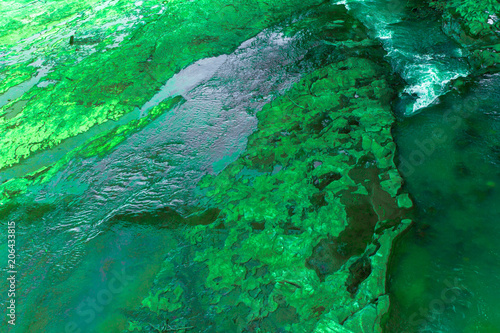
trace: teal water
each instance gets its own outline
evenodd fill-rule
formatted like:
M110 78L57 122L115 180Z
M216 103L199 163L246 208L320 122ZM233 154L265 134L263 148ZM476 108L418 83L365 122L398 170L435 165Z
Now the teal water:
M371 21L388 52L387 59L407 83L394 109L399 119L394 132L399 154L399 168L416 205L415 227L396 246L389 282L389 289L392 299L392 309L386 327L386 332L500 332L500 292L492 286L500 285L499 255L500 215L499 169L500 79L498 75L471 79L467 88L453 89L450 81L468 74L468 66L461 49L441 31L441 22L431 13L417 11L401 13L393 1L386 15L376 10L377 2L356 2L352 10L367 13L363 9L372 8L373 12L365 21Z
M394 106L399 121L394 132L399 154L399 168L416 203L415 227L396 246L389 283L393 305L386 327L386 332L500 332L499 290L491 287L500 284L499 256L500 216L499 170L500 80L498 76L489 76L472 79L469 86L458 91L450 83L455 79L469 75L469 67L464 56L466 52L443 33L439 17L422 7L418 1L344 1L352 14L365 23L382 43L387 52L386 58L405 81L399 100Z
M392 298L392 309L385 328L386 332L488 332L500 333L500 291L494 287L500 285L500 246L498 242L500 235L500 191L500 136L500 76L493 75L470 79L467 88L453 89L453 80L467 76L470 70L465 56L467 52L461 48L442 32L439 16L423 7L419 1L344 1L352 14L366 24L387 50L387 60L405 81L399 100L393 107L399 121L393 133L398 146L399 168L416 205L415 227L399 241L392 264L388 288Z
M50 163L87 140L88 136L143 116L155 105L171 95L182 95L187 102L161 116L142 130L132 135L107 156L73 160L45 185L30 188L28 193L12 206L3 209L1 219L23 221L17 230L19 261L18 277L21 303L17 307L19 322L12 332L113 332L124 330L131 314L130 309L137 308L148 293L166 257L184 273L186 281L194 281L195 274L204 274L199 267L190 265L194 255L192 248L181 235L183 226L176 223L181 215L187 217L195 213L196 197L193 191L200 178L207 173L217 173L236 158L245 149L247 138L256 128L256 112L265 104L287 89L303 75L323 66L340 54L321 42L321 36L300 22L304 16L285 21L282 25L264 31L243 43L231 54L199 61L170 79L149 102L115 123L109 122L86 136L69 139L54 149L36 154L14 167L0 171L1 181L25 174ZM328 12L308 18L319 25L328 21ZM194 318L202 326L204 318ZM7 243L2 243L0 247L6 251ZM158 224L158 220L174 222ZM6 321L2 321L2 330L6 328Z
M441 98L441 102L410 118L402 118L394 132L399 150L399 167L405 179L407 187L412 194L417 208L415 227L401 240L396 248L389 285L393 298L393 308L386 332L500 332L500 291L496 286L500 285L500 245L498 241L500 234L500 75L485 75L475 80L461 93L451 93Z
M166 255L190 274L203 274L187 261L193 255L177 234L178 226L153 224L155 211L173 217L178 213L189 217L195 204L194 187L203 174L219 172L244 150L248 136L256 127L256 111L306 73L338 56L322 43L315 26L328 19L327 14L309 22L291 38L283 32L292 22L265 31L244 43L232 54L200 61L172 78L153 99L129 117L141 117L153 106L168 96L181 94L188 102L155 120L106 157L72 161L47 185L36 188L7 215L26 222L19 230L21 261L27 265L19 272L23 303L18 306L24 322L21 332L63 332L85 327L85 331L105 331L111 322L125 325L129 313L124 311L138 306L148 291ZM499 205L500 167L500 77L493 75L472 79L470 84L458 91L449 84L453 79L469 74L469 69L462 50L442 32L438 17L428 12L412 12L406 7L407 1L344 1L351 14L363 22L382 43L387 52L387 60L404 80L399 102L395 106L399 122L394 131L399 151L399 166L416 206L415 227L398 242L391 268L389 287L392 298L392 309L385 326L386 332L500 332L500 291L494 287L500 285ZM78 146L79 142L62 144L63 152L49 151L0 174L3 180L26 172ZM125 222L115 217L129 214L136 218Z

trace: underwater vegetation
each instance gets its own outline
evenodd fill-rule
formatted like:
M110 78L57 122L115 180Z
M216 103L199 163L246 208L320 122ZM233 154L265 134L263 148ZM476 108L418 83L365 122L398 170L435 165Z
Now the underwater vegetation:
M185 233L196 250L193 260L203 267L204 274L191 276L196 282L197 293L186 288L194 282L179 277L167 263L159 275L179 282L165 285L158 281L150 294L142 303L145 308L160 315L150 321L178 317L173 328L192 325L185 317L196 316L196 311L215 314L203 320L216 331L274 331L291 332L360 331L371 332L380 331L380 320L387 310L390 302L385 291L386 268L393 240L412 223L406 216L413 203L402 189L402 179L394 165L395 146L391 136L391 127L395 120L389 104L396 94L393 86L399 82L388 64L375 60L384 56L381 46L359 30L350 40L341 40L342 34L336 34L336 47L342 49L343 58L309 74L257 113L258 129L249 137L246 151L219 174L205 176L198 185L209 199L209 205L220 211L212 223L195 226ZM360 22L347 18L340 6L332 12L339 23L329 29L342 31L347 24L362 26ZM148 324L133 319L129 330L134 331ZM196 310L187 300L186 293L196 298Z
M404 120L422 111L432 115L475 88L474 78L488 79L500 69L499 2L491 0L368 1L158 0L24 1L2 1L0 18L0 219L2 227L15 220L18 230L18 327L0 324L10 332L307 332L368 333L407 329L401 304L425 294L429 288L421 279L405 290L389 294L389 277L395 246L408 234L416 235L418 244L431 244L436 230L428 220L411 228L424 211L436 216L441 206L424 200L433 198L452 207L466 206L464 188L445 196L429 182L450 182L450 178L470 179L476 171L468 160L456 161L449 170L439 167L419 184L415 197L406 183L398 150L410 155L407 135L415 124L425 124L425 115L408 124ZM485 136L482 123L471 118L449 136L454 138L450 146L464 154ZM495 194L495 181L489 180L473 189L478 205ZM411 271L429 272L429 254L420 256ZM488 154L500 161L497 141L488 137ZM460 254L472 245L458 240L454 245ZM495 325L486 320L477 326L494 333ZM431 164L435 157L428 154L422 159ZM432 26L424 28L426 18L432 18ZM122 286L117 292L112 283L118 280ZM396 146L395 127L402 138ZM491 115L497 111L488 103Z

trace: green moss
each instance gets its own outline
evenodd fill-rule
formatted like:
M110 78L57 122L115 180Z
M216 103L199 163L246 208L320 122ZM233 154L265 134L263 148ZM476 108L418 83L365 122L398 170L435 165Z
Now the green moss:
M32 66L26 66L26 64L16 64L11 66L7 69L1 70L0 75L0 94L5 93L8 89L25 81L29 79L36 74L36 68Z
M413 204L408 194L405 193L397 197L398 206L401 208L410 208L414 205Z
M163 310L169 312L171 312L181 308L183 305L182 294L183 296L183 290L180 286L170 285L162 290L158 290L155 294L151 294L143 300L142 305L148 308L152 311L158 313Z
M0 141L0 169L17 163L37 151L53 147L65 139L82 133L94 126L110 120L114 120L142 105L151 98L157 88L178 71L199 59L231 52L241 43L264 29L295 12L321 2L320 0L275 2L271 5L259 0L243 1L234 4L220 1L169 2L162 15L155 14L152 8L154 4L162 4L158 1L148 1L138 10L144 14L144 20L127 31L127 40L118 48L109 48L111 40L104 38L110 31L99 31L94 44L95 52L80 50L75 53L75 49L86 43L81 40L79 45L67 43L58 53L50 55L59 63L45 79L57 82L51 89L36 86L22 97L28 101L21 114L14 119L0 119L0 129L10 140ZM98 30L99 24L113 22L112 26L119 26L112 20L123 19L117 13L130 11L135 2L119 1L118 5L105 7L99 12L92 11L91 4L76 1L72 1L57 12L61 19L82 6L88 9L89 21L85 26L91 34L91 29ZM5 23L8 28L18 32L15 22ZM37 40L33 42L45 49L47 41ZM20 11L25 14L29 12L29 6ZM78 23L77 17L68 24L73 25ZM55 1L49 1L46 6L55 6ZM40 18L40 27L46 19ZM73 2L79 5L72 9ZM28 29L28 34L36 32ZM56 18L48 17L51 22ZM89 26L93 21L94 27Z
M0 10L0 44L5 45L14 45L21 40L29 37L54 26L62 21L63 19L68 18L94 5L98 0L83 1L77 0L67 0L63 2L54 0L44 1L42 7L40 4L34 5L32 1L4 1Z
M500 21L497 19L500 12L500 3L495 0L456 0L452 1L434 0L429 2L431 6L443 12L444 24L444 31L453 38L469 51L471 63L480 72L498 72L500 69L500 56L499 52L493 44L498 43L498 30L500 26Z
M129 324L128 331L131 332L142 332L142 326L138 323L140 322L134 321L130 321Z
M257 115L259 121L257 130L250 136L246 152L216 176L206 175L199 184L212 204L221 211L214 225L198 226L188 231L187 237L198 250L193 260L206 265L208 272L203 286L212 294L210 303L204 305L221 315L228 311L227 295L231 295L233 304L244 304L248 311L242 325L253 325L258 319L260 327L265 327L273 315L287 307L298 322L281 323L279 327L295 332L321 331L326 318L339 324L385 293L385 274L392 241L407 225L397 228L404 215L401 208L409 208L405 193L396 198L403 182L392 161L396 147L391 138L390 129L394 120L388 104L393 91L385 78L389 73L388 67L366 58L352 56L347 60L337 62L317 70L303 78L284 95L267 104ZM382 305L371 312L367 310L358 316L373 326L388 309ZM217 245L206 244L216 225L226 231L227 237ZM376 242L373 237L376 224L391 220L395 228L383 230ZM227 324L225 315L214 319L218 328ZM265 290L272 285L271 291L255 297L256 290ZM356 96L362 89L365 97ZM361 256L366 264L359 266Z

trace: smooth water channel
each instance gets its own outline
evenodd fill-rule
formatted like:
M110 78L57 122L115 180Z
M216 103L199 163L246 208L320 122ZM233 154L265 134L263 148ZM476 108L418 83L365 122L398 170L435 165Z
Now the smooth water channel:
M495 333L500 332L500 291L497 287L500 283L500 223L500 74L483 76L473 83L460 95L453 93L441 98L441 102L410 118L402 119L394 132L400 155L399 167L406 181L406 185L416 203L415 227L403 237L396 248L389 284L393 299L393 308L386 332L464 332Z
M24 222L17 229L19 261L23 263L18 272L20 294L18 298L24 301L18 305L19 316L23 318L13 332L73 332L81 329L85 332L117 332L127 328L128 314L122 310L136 308L148 293L166 257L184 270L184 274L199 274L187 265L192 249L179 232L158 223L157 213L174 219L180 215L188 216L196 205L195 186L205 173L218 173L245 149L248 136L255 130L257 123L255 113L265 104L287 89L304 75L330 62L337 55L326 51L318 35L299 23L294 29L294 18L285 23L264 31L243 43L231 54L198 61L171 78L149 102L116 122L109 122L95 128L88 133L67 140L56 148L33 155L16 166L0 171L0 179L4 180L34 171L58 159L96 134L145 115L149 109L170 96L182 95L187 102L161 116L142 130L132 135L104 158L74 159L47 184L32 188L9 218ZM329 16L327 11L310 18L319 25L328 23ZM117 216L142 216L131 223L120 221ZM103 291L111 291L112 297L98 304ZM283 28L295 30L292 38L283 33Z
M399 243L395 249L389 281L389 290L392 295L392 309L385 328L386 332L461 332L500 333L500 291L494 287L500 285L500 225L500 168L500 75L487 75L473 80L459 92L450 87L449 81L467 75L469 70L461 49L441 31L441 23L432 13L420 12L417 2L414 11L401 15L402 2L362 1L349 5L367 26L372 27L388 52L387 59L406 82L401 98L395 105L395 112L399 120L393 133L398 146L399 160L398 167L416 204L415 226Z
M132 212L139 214L161 209L188 215L194 203L193 188L204 173L220 171L245 149L247 137L256 127L255 112L305 74L324 65L332 57L307 27L291 39L282 33L283 25L262 32L243 44L232 54L200 61L177 75L146 105L135 113L136 117L143 116L149 108L168 96L181 94L188 102L157 119L144 129L133 135L106 157L73 161L46 186L32 189L17 217L26 222L19 230L19 251L24 267L19 275L24 303L20 305L24 325L19 332L64 332L68 327L85 327L87 332L100 331L117 324L123 329L128 316L120 309L136 307L147 293L165 257L182 257L191 251L174 231L148 222L121 224L113 222L113 216ZM399 151L399 166L416 206L415 227L398 242L391 266L389 284L392 300L392 308L385 325L386 332L500 332L500 265L500 190L500 74L478 77L459 92L448 87L451 80L469 74L462 50L441 31L441 24L436 16L423 17L408 10L405 1L348 1L342 1L353 16L362 21L387 50L387 60L406 82L394 111L399 118L394 133ZM93 307L92 302L99 291L116 284L126 287L104 306ZM23 163L40 167L45 159L35 156ZM4 170L0 177L12 177L14 171ZM329 18L325 15L309 23L316 24Z

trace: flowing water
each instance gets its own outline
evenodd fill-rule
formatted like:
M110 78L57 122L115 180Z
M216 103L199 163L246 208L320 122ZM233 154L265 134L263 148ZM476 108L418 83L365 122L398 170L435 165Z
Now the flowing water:
M485 75L475 81L460 95L453 93L441 98L441 102L410 118L402 119L395 130L396 141L399 147L400 161L399 166L417 206L416 225L400 242L395 254L390 281L390 290L394 296L392 313L387 328L387 332L500 332L500 313L498 303L500 292L497 287L500 283L500 244L498 240L500 233L500 188L500 75Z
M234 53L199 61L178 74L164 85L157 95L129 117L141 117L167 96L182 95L187 102L157 119L106 156L71 161L49 184L32 189L12 216L26 222L19 230L19 252L25 268L19 272L23 301L20 307L26 332L62 332L85 326L88 331L103 331L110 322L125 324L127 316L119 309L136 307L147 293L165 257L180 258L190 250L171 229L152 224L147 218L138 223L117 223L112 217L132 212L146 216L149 211L161 209L171 214L171 209L188 216L195 201L193 189L203 174L221 170L245 149L247 137L256 127L256 111L306 73L327 63L334 55L311 35L311 26L289 38L282 31L291 21L263 32L242 44ZM475 79L459 92L449 86L450 81L470 73L463 51L441 31L441 24L437 16L408 10L407 1L348 1L343 1L352 16L362 21L385 48L388 62L405 81L399 101L394 106L399 120L394 132L399 151L399 166L416 206L415 227L399 241L391 267L389 286L393 306L385 324L385 332L500 332L500 291L494 287L500 285L500 207L500 75L487 75ZM5 179L40 168L49 159L65 153L87 139L83 137L53 150L35 155L15 168L0 171L0 178ZM112 290L116 281L125 286L124 292L113 293L104 306L91 304L105 290ZM0 103L30 87L20 86L0 98ZM27 85L35 85L42 74L41 70ZM308 23L313 25L329 19L326 15ZM97 313L90 327L85 322Z
M497 264L500 259L500 247L497 240L500 235L499 180L500 75L480 77L459 94L455 92L442 96L450 90L449 81L468 75L468 64L462 56L465 52L441 31L441 22L430 13L410 12L402 5L407 2L360 1L347 4L351 11L370 27L383 44L389 61L406 82L401 99L395 106L399 121L394 132L399 151L399 168L405 179L407 188L413 196L417 209L415 227L396 246L389 283L392 300L392 310L385 328L387 332L500 332L499 290L493 287L500 285L500 272Z
M363 22L382 43L387 53L387 59L398 73L407 82L401 95L402 102L400 107L405 115L409 116L417 113L422 109L437 101L439 97L448 91L448 85L450 81L468 74L468 66L462 57L463 51L441 31L441 24L436 16L429 13L410 12L409 7L419 5L413 2L398 0L363 0L359 1L347 1L346 6L354 16Z
M428 13L400 12L402 7L393 2L385 7L378 1L362 1L349 5L354 13L374 30L388 52L387 59L406 82L401 99L394 107L399 120L394 132L399 151L399 168L405 179L407 188L414 198L417 209L415 227L400 242L396 248L389 285L394 304L386 327L386 332L500 332L500 292L492 286L500 286L500 247L498 242L500 214L500 194L498 187L500 176L499 134L500 124L500 75L482 76L458 93L454 91L448 94L450 81L468 75L468 64L462 56L465 52L441 31L441 22Z
M415 9L410 12L406 1L375 1L344 1L354 15L370 28L375 37L379 38L387 52L387 59L404 80L406 84L395 107L395 112L399 119L394 134L399 151L399 167L417 207L415 227L401 240L395 250L389 284L392 300L392 309L385 328L386 332L500 332L500 291L493 287L500 285L500 246L498 242L500 214L499 168L500 164L500 75L479 77L459 94L450 87L450 81L468 75L469 70L464 51L442 32L438 17L421 9L416 2L412 3Z
M262 106L287 89L303 75L329 62L338 55L327 51L318 38L311 38L313 29L295 27L292 19L284 25L271 28L244 42L232 54L201 60L186 68L170 79L149 102L117 121L97 126L86 133L69 139L54 149L35 154L16 166L0 171L0 180L22 176L52 162L86 141L92 135L146 115L151 108L169 96L182 95L187 102L161 116L142 130L133 135L104 158L74 159L47 184L31 188L13 210L6 210L10 220L24 221L17 229L19 261L23 263L18 272L20 296L19 313L22 318L15 332L72 332L81 328L84 332L108 331L108 326L126 328L127 318L121 309L137 307L148 292L166 256L184 267L191 250L174 229L156 223L151 211L160 211L175 220L179 213L188 217L196 203L193 189L205 173L217 173L236 158L245 149L247 138L256 128L256 113ZM127 214L143 217L135 223L122 222L119 217ZM325 22L329 19L327 12L313 19ZM296 31L291 38L284 33L284 27ZM187 269L191 275L197 273Z

